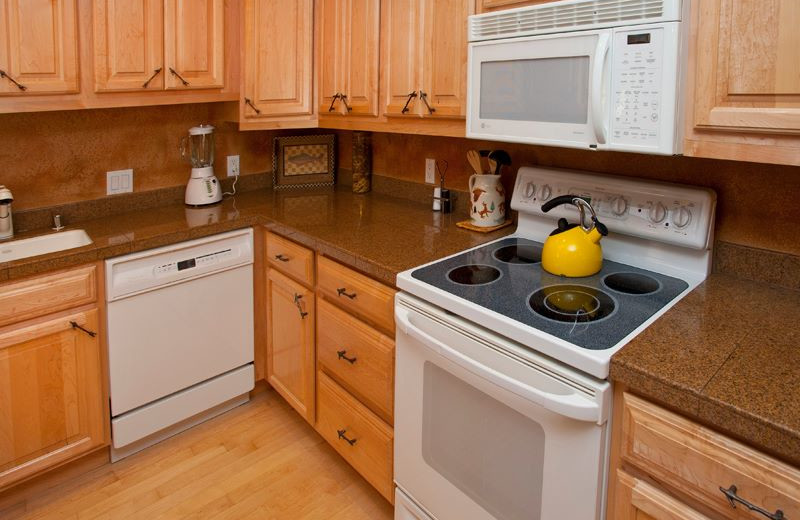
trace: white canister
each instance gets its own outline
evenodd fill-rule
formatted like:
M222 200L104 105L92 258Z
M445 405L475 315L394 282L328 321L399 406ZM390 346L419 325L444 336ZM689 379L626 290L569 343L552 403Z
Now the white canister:
M472 174L469 180L470 214L472 224L479 227L488 227L500 225L505 221L506 211L505 191L499 175Z

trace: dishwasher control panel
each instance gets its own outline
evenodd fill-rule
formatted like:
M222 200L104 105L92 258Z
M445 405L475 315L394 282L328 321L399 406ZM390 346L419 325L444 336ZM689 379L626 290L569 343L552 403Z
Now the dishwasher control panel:
M181 272L200 267L205 267L212 266L232 257L233 253L231 248L225 249L193 257L157 265L153 269L155 276L169 275L174 273Z

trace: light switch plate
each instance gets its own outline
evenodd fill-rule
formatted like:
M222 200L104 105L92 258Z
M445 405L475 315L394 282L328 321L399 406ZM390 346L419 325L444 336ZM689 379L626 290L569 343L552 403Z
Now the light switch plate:
M435 175L436 164L435 159L431 158L426 158L425 169L425 182L429 184L436 184Z
M230 177L238 176L240 172L240 168L239 155L228 155L227 158L227 176Z
M133 169L124 169L126 170L107 171L107 195L110 195L124 193L128 193L133 191Z

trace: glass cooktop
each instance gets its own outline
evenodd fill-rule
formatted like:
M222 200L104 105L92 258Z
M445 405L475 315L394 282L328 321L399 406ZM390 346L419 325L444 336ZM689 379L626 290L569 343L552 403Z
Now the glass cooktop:
M412 271L412 277L512 319L587 349L600 350L611 348L686 289L689 285L683 280L604 259L602 271L591 277L571 278L553 275L540 268L542 244L522 238L507 238Z

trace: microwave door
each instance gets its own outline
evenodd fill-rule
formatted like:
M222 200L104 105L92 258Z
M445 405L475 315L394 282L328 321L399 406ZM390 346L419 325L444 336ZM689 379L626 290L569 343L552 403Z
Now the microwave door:
M469 53L468 110L467 137L515 142L584 148L602 147L606 140L606 91L610 30L590 31L483 42L470 44Z

